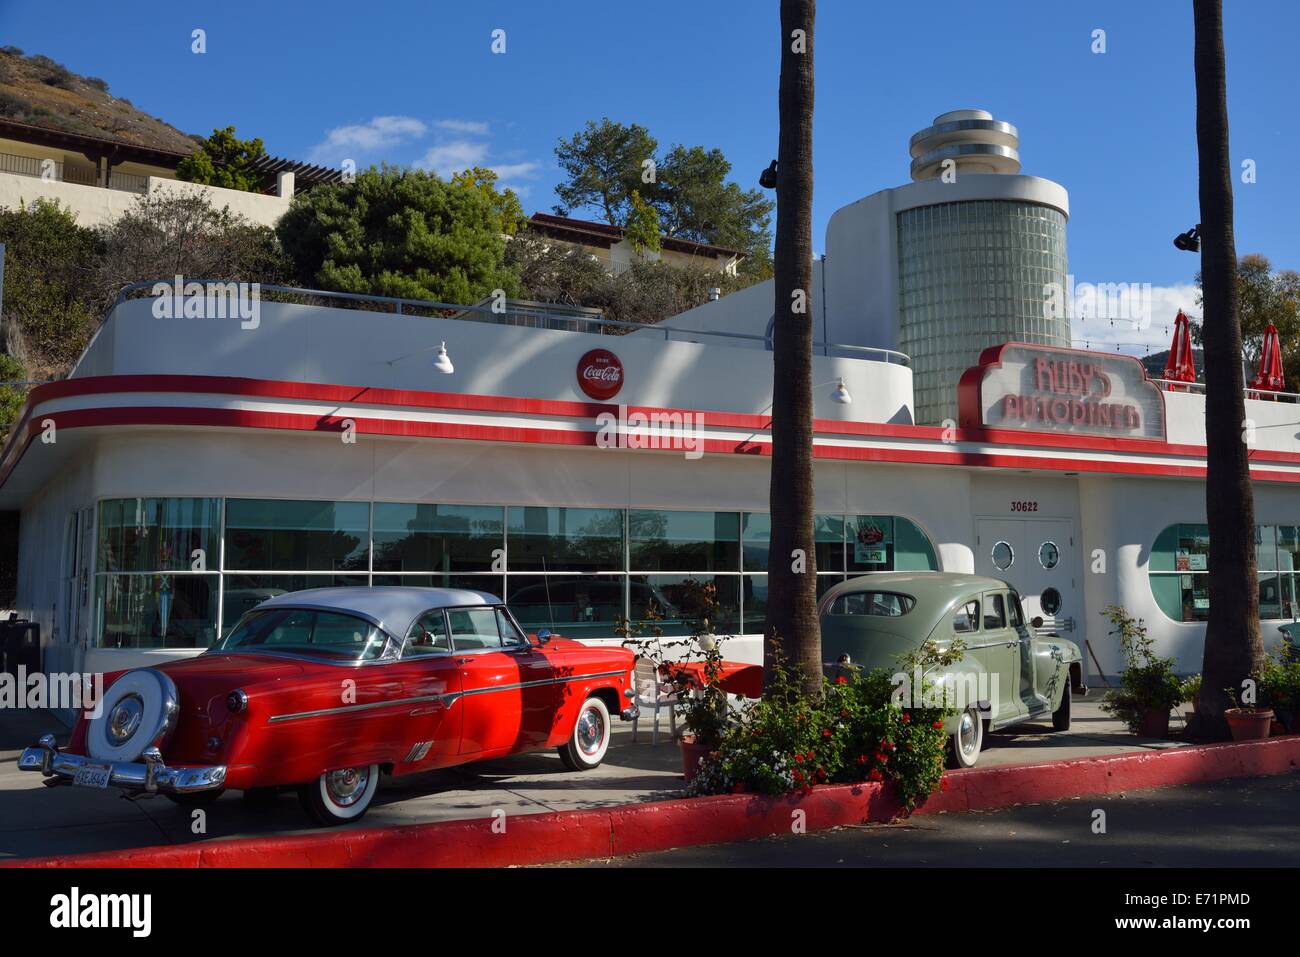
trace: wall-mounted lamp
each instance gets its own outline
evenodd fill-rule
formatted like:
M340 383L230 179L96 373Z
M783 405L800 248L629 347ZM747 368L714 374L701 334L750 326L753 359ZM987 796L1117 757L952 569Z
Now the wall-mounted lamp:
M851 396L847 389L844 379L841 377L837 379L836 387L831 394L831 398L837 403L846 405L851 404L852 400Z
M759 179L759 186L765 189L775 189L777 185L777 161L774 159L766 169L761 172Z
M433 363L433 368L444 374L452 374L454 371L454 367L449 357L445 341L443 341L440 346L438 353Z
M441 373L450 375L454 373L454 366L449 356L445 341L437 347L438 351L432 363L432 368ZM416 355L430 351L436 347L430 347L387 360L387 364L391 366L398 362Z
M1199 235L1200 223L1187 231L1176 236L1173 242L1176 248L1194 253L1200 251L1200 239Z

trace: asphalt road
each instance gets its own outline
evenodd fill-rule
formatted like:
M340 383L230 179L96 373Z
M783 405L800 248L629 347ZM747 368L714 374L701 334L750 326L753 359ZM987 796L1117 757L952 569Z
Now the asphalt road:
M1098 867L1295 867L1300 865L1300 771L1281 776L1230 780L1196 785L1130 792L1117 797L1087 797L997 811L918 816L909 823L861 826L732 844L686 848L609 860L581 862L581 866L640 867L845 867L1012 866ZM1105 833L1092 832L1096 810L1105 811Z

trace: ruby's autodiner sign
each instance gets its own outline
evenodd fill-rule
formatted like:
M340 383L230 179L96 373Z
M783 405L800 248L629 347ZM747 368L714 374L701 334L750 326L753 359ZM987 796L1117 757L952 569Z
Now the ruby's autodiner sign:
M1158 439L1166 436L1164 397L1157 385L1149 380L1141 363L1131 357L1020 343L1009 343L984 350L977 366L965 371L958 386L960 426Z

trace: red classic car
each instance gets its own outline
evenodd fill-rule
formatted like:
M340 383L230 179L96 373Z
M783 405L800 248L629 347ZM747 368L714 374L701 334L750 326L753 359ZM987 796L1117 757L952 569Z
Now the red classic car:
M107 676L100 709L80 716L67 749L59 752L50 734L20 755L19 768L44 774L51 782L98 788L112 786L139 795L161 793L184 805L206 803L231 788L257 798L294 785L309 816L324 824L356 821L373 801L381 771L401 775L522 752L556 748L568 769L585 770L601 764L610 740L611 716L636 717L632 651L590 647L543 632L527 636L501 601L481 591L378 587L315 589L277 596L252 608L221 643L195 658Z

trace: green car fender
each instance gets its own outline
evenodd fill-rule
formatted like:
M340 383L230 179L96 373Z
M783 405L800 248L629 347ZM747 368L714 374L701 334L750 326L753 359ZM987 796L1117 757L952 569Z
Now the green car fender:
M1032 639L1032 657L1036 689L1050 699L1052 711L1060 706L1063 695L1074 687L1082 685L1081 652L1076 643L1054 636Z

